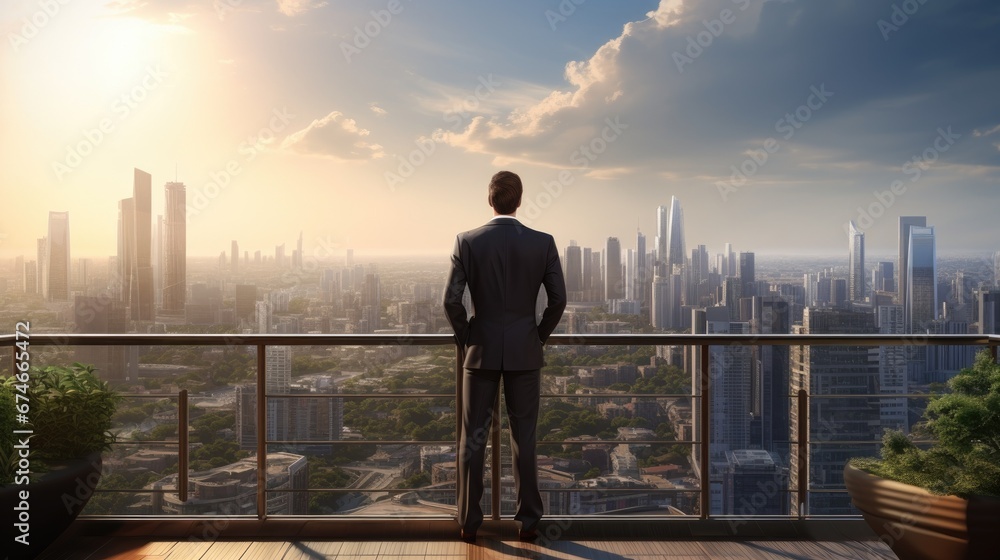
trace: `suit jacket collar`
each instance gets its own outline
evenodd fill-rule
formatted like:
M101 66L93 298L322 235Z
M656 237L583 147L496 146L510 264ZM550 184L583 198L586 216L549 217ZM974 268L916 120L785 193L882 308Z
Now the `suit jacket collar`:
M493 217L487 224L488 225L498 224L505 225L520 225L520 223L516 217L502 215Z

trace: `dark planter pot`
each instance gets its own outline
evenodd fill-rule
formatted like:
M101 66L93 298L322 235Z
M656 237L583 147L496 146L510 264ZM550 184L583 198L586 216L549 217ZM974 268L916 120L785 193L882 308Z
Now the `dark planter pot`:
M36 481L25 486L11 485L0 487L0 504L4 517L4 526L13 529L10 537L4 545L4 551L11 558L35 558L67 529L88 502L101 477L101 453L95 453L86 458L70 462L65 467L53 470L43 475ZM27 524L27 546L12 539L22 534L24 526L19 524ZM20 495L24 490L29 493L25 504Z
M977 497L967 500L954 496L935 495L919 487L885 479L848 465L844 468L844 479L853 503L861 512L867 523L880 538L887 543L901 560L931 560L1000 558L1000 499L988 497Z

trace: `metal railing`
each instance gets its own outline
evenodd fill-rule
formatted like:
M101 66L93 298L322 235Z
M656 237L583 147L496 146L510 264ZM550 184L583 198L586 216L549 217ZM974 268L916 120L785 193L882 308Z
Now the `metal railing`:
M699 395L690 397L700 399L697 422L703 439L671 443L700 446L698 463L700 484L699 510L701 519L710 518L710 451L708 443L711 424L711 346L785 346L980 346L989 348L993 359L997 361L1000 335L953 335L925 334L910 335L850 334L836 335L748 334L556 334L549 338L547 346L646 346L650 345L697 347L699 351ZM268 346L441 346L454 345L454 336L442 334L261 334L243 335L221 334L41 334L31 334L31 345L41 346L255 346L257 353L255 381L257 403L256 450L257 472L256 507L258 520L267 519L267 444L289 442L267 440L267 407L263 405L269 397L288 398L294 395L270 395L266 393L266 350ZM797 517L804 517L809 492L829 492L809 488L809 394L804 388L789 397L797 399L798 413L795 446L797 457L797 488L787 490L796 493ZM181 501L186 501L188 492L187 391L182 389L178 402L178 493ZM493 447L491 487L493 519L498 520L501 514L500 398L499 393L494 408L490 440ZM461 437L463 349L456 346L455 364L456 382L456 439ZM399 398L426 398L444 395L408 394L338 394L330 397ZM815 395L816 398L857 397L885 398L926 397L931 395L905 395L884 393L869 395ZM16 340L14 335L0 335L0 348L13 348ZM342 440L308 440L309 444L343 444ZM12 371L18 371L18 352L12 352ZM650 397L644 394L623 393L615 397ZM390 441L367 440L359 443L372 444L395 443ZM577 395L552 394L546 397L570 398ZM416 441L399 441L406 444L420 444ZM274 490L284 494L290 490Z

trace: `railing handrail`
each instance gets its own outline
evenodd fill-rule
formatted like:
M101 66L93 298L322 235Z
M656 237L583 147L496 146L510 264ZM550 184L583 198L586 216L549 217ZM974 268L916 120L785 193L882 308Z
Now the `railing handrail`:
M642 334L554 334L546 341L550 345L667 345L699 347L700 397L702 401L697 418L692 418L692 429L696 421L703 435L710 433L711 346L748 345L821 346L825 345L880 346L910 346L945 345L988 346L995 362L1000 345L1000 335L978 334L914 334L902 335L868 334L695 334L646 333ZM456 352L456 408L461 409L464 348L455 344L455 337L447 334L415 334L393 333L361 334L234 334L130 333L108 334L80 333L33 333L30 343L37 346L96 346L119 345L178 346L255 346L257 351L256 386L257 403L265 403L268 397L265 388L265 351L267 346L363 346L454 345ZM258 405L256 426L257 446L257 519L267 519L267 462L266 407ZM799 519L806 515L808 493L812 490L808 478L808 414L798 416L797 443L799 486L796 499ZM179 461L178 493L182 502L186 501L188 487L187 390L180 390L178 411ZM699 452L700 490L700 518L710 518L709 446L702 443ZM498 392L491 429L491 442L495 450L500 448L499 396ZM500 476L491 479L493 519L500 519ZM796 393L800 410L808 410L808 394L804 388ZM15 346L18 338L12 335L0 335L0 348ZM499 453L492 453L493 472L501 471ZM460 439L460 415L456 413L456 437ZM14 370L17 370L17 352L12 352ZM890 393L883 398L899 397Z
M991 346L1000 344L1000 335L985 334L701 334L644 333L640 334L553 334L547 341L547 345L675 345L679 346L718 345L776 345L787 346L810 345L854 345L858 346L935 345ZM411 345L426 346L455 344L455 336L447 334L413 334L391 333L365 334L245 334L126 333L110 334L74 333L40 333L32 332L31 345L46 346L93 346L126 344L131 345L166 346L181 345L228 346L277 345L308 346L317 345L358 346ZM14 334L0 335L0 347L12 347L17 340Z

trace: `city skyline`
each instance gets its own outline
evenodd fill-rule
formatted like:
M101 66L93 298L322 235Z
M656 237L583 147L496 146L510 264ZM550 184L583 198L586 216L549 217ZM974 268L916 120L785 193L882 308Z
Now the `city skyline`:
M556 3L509 2L502 6L434 5L341 6L284 0L248 0L234 4L124 2L63 5L32 31L37 2L10 2L0 13L9 44L0 54L10 80L4 80L3 130L2 183L17 198L0 211L0 259L30 254L50 210L76 216L73 255L102 256L114 253L116 202L127 195L133 166L148 172L157 188L169 181L186 183L188 254L215 256L237 238L243 248L266 250L303 232L307 247L322 238L366 253L446 255L456 232L471 229L490 218L484 195L489 175L504 167L521 173L527 189L520 216L564 245L571 239L596 248L609 236L630 240L637 226L652 239L656 234L654 209L675 197L684 203L686 236L716 250L727 241L759 253L840 254L844 229L852 219L866 235L866 252L877 255L894 249L895 216L924 214L942 231L938 252L995 251L1000 228L990 212L998 199L1000 106L990 95L1000 80L990 57L1000 39L974 22L995 17L998 7L984 1L923 5L900 21L891 1L826 3L725 0L689 3L672 0L578 6L569 14ZM506 25L526 31L516 43L495 30ZM162 201L156 200L151 212L163 214Z

